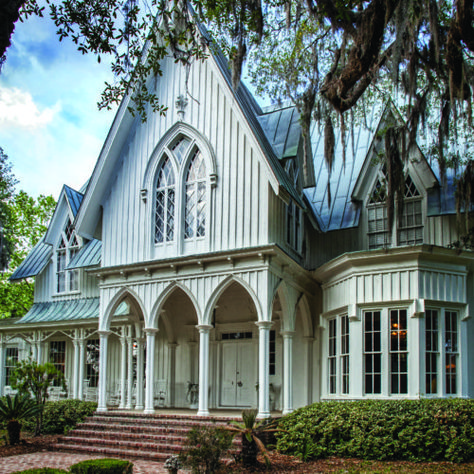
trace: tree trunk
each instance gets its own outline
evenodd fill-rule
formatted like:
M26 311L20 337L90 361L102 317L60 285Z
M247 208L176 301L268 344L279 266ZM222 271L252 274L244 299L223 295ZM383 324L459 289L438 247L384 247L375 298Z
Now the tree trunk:
M21 426L23 425L16 420L10 420L7 424L7 431L10 445L14 445L19 444L20 440Z
M258 447L254 440L248 441L247 437L242 433L242 446L241 450L242 458L242 462L244 466L255 466L257 463Z

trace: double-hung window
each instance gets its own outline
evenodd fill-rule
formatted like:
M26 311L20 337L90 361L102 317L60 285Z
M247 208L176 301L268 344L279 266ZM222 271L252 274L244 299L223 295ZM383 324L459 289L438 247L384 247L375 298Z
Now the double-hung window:
M428 309L425 314L425 393L428 395L456 395L458 392L458 384L459 334L459 314L455 311L445 310L444 312L434 309Z
M383 168L380 175L377 179L367 204L368 244L369 250L374 249L393 246L392 244L401 246L410 245L414 245L423 243L422 197L411 177L407 175L405 182L403 201L403 205L401 209L397 209L398 203L394 202L396 207L394 211L395 216L393 228L389 228L386 189L387 178Z
M347 315L333 318L328 321L328 363L327 367L328 373L328 390L329 394L349 394L349 320Z
M10 378L17 365L19 356L19 352L18 347L7 347L5 354L5 378L4 385L9 386L10 384Z

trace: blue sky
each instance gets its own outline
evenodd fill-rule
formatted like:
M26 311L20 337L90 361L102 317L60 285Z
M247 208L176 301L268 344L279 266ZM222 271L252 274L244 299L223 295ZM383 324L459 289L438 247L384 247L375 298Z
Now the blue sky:
M7 60L0 74L0 146L9 157L15 175L19 181L17 187L36 197L40 194L52 194L57 197L64 183L78 190L91 174L96 160L113 118L113 112L98 111L97 104L105 80L112 81L113 77L107 64L99 64L93 56L79 54L70 40L59 42L54 25L49 19L30 18L24 23L17 23L12 40L12 45L7 52Z

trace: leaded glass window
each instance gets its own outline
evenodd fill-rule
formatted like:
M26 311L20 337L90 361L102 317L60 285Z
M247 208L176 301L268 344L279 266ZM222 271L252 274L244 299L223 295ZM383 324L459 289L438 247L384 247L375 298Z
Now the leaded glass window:
M156 190L155 215L155 244L166 242L174 241L175 217L175 177L170 159L166 157L161 166L158 175Z
M186 177L185 192L185 222L184 235L185 239L191 239L205 237L205 233L206 195L206 169L204 159L200 151L196 150L190 162Z
M77 269L66 270L66 268L72 260L79 250L79 243L71 218L68 218L60 239L56 256L56 289L57 293L71 292L79 290L79 275Z

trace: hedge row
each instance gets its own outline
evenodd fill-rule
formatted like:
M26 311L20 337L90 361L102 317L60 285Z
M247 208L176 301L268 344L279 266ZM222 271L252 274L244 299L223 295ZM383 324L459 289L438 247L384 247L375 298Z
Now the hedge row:
M34 469L30 469L23 471L18 471L12 474L132 474L133 470L133 464L127 460L110 459L104 458L106 459L86 460L71 466L68 471L60 469L44 468Z
M365 401L343 402L321 402L300 409L282 418L280 426L284 431L277 433L277 448L283 453L296 455L305 460L334 456L381 460L438 461L465 462L474 458L474 400L454 399L443 400Z
M47 402L44 408L43 417L43 428L42 432L45 434L64 434L76 426L76 424L83 421L87 416L91 416L97 409L97 403L93 402L89 402L72 399L52 402ZM35 420L33 419L24 422L23 426L23 430L32 432L35 428Z

